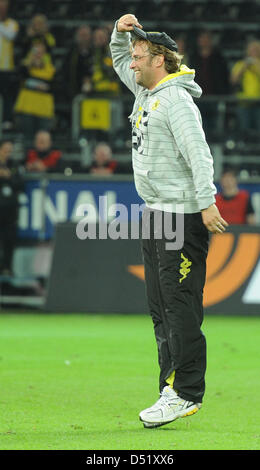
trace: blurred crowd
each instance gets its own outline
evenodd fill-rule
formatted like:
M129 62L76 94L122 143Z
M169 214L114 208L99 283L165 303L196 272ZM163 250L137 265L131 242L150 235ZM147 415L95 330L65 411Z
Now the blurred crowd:
M50 30L47 17L41 13L34 15L26 27L20 25L16 19L9 16L9 0L0 0L0 86L3 103L3 129L10 129L14 127L22 132L27 142L31 143L39 130L54 131L55 105L56 93L61 91L65 103L71 102L75 96L82 93L88 96L101 96L114 97L126 92L122 87L113 69L109 47L110 35L114 25L109 25L92 28L86 24L75 29L70 48L65 55L61 66L56 70L53 53L59 41ZM184 56L183 63L196 70L196 80L202 88L204 97L215 95L236 95L241 102L237 108L237 128L242 132L260 132L260 103L253 100L260 99L260 40L254 39L245 45L244 56L231 66L226 61L221 51L217 46L215 37L210 31L204 30L198 33L195 41L190 42L184 34L175 38L180 52ZM216 128L216 103L200 101L199 105L203 118L206 135ZM15 45L19 45L20 56L16 61Z
M216 45L216 40L213 33L206 30L200 32L196 39L196 46L195 51L190 50L185 40L185 36L176 39L180 53L184 55L185 64L196 70L196 80L203 90L203 96L229 95L233 95L238 98L237 115L237 129L238 133L245 135L252 133L258 134L260 127L260 102L255 101L260 99L260 41L256 39L252 39L245 45L244 56L239 60L230 66L228 62L226 61L222 52ZM198 104L200 108L206 134L210 134L216 127L217 116L216 107L216 102L203 102Z
M92 94L97 93L104 93L108 96L114 96L120 93L119 82L113 68L109 49L110 31L108 27L100 27L93 30L87 25L80 26L75 32L71 47L67 52L63 62L63 66L56 70L53 58L53 51L57 43L56 39L49 29L47 17L41 13L34 15L25 31L21 28L17 21L9 16L8 12L9 0L0 0L0 83L3 102L3 129L11 129L14 125L21 130L27 141L31 141L38 130L52 130L55 113L55 87L61 86L65 103L80 93ZM15 63L15 45L19 45L21 56L18 63Z

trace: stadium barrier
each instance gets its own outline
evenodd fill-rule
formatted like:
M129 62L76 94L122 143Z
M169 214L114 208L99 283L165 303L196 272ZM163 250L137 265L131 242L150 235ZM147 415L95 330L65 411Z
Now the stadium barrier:
M144 270L139 239L121 239L115 240L108 237L104 239L97 238L83 240L77 237L77 224L69 222L56 225L56 230L53 257L44 310L50 312L123 313L127 314L148 312L146 300L144 277ZM225 234L215 234L211 236L207 264L207 278L204 294L205 314L239 315L260 315L260 226L230 226Z

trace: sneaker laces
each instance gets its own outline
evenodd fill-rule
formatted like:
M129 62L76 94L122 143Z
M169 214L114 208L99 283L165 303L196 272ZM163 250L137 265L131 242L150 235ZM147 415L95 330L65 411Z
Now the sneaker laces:
M167 389L169 389L169 387L165 387L162 392L161 391L160 397L156 404L157 405L166 405L168 406L180 403L180 401L181 401L185 402L179 397L178 396L174 390L170 389L170 393Z

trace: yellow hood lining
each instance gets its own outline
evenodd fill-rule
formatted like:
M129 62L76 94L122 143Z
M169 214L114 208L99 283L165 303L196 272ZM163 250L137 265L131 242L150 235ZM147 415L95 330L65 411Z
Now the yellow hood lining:
M165 77L157 83L156 87L160 85L173 78L174 78L188 74L195 74L195 70L193 69L189 69L186 65L182 64L180 68L180 71L175 73L170 74Z

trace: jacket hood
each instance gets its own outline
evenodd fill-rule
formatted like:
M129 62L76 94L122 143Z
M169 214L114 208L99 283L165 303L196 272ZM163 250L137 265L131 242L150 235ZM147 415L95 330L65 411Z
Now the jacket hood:
M202 95L202 90L200 86L194 81L195 75L195 69L189 69L186 65L182 64L179 72L173 73L168 75L161 80L151 92L151 94L156 93L160 90L172 86L176 86L184 88L189 92L192 97L198 98Z

